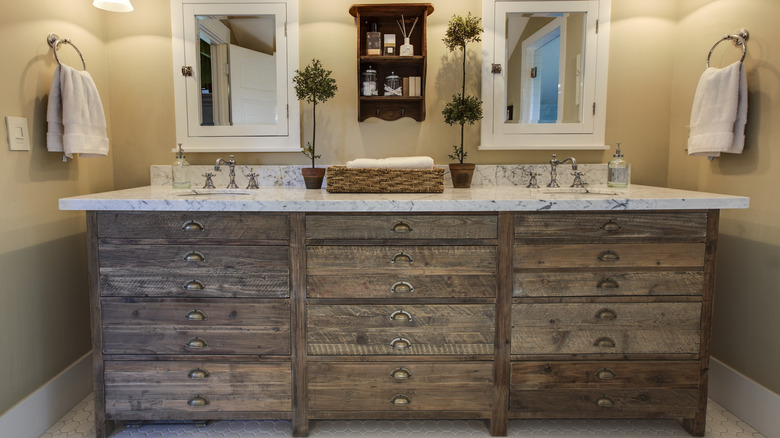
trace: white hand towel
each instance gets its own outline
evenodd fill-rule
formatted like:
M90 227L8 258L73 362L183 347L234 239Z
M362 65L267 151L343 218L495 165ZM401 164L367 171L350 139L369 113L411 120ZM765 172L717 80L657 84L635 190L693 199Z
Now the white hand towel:
M429 169L433 168L434 164L433 158L425 156L413 156L409 157L392 157L381 159L360 158L347 162L346 165L349 168L380 168L403 169Z
M64 152L63 162L77 153L83 156L107 156L109 144L106 132L106 122L101 100L93 80L88 72L76 70L70 67L62 65L58 67L56 74L52 81L47 109L48 130L47 135L47 147L50 152Z
M688 154L695 156L705 156L716 157L723 153L741 153L744 146L745 134L745 126L747 118L747 87L746 76L742 62L738 61L722 69L712 68L707 68L700 78L694 98L691 116L690 133L688 144Z

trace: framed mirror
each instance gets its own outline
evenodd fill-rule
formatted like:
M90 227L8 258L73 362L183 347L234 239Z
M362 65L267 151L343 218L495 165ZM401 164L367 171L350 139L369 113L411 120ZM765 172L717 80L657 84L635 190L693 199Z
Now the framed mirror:
M177 139L187 152L209 152L300 151L299 104L294 92L291 79L298 67L297 0L239 3L217 0L171 0L173 48L173 65Z
M607 149L604 141L610 0L553 0L539 1L517 0L483 0L485 34L483 45L482 92L485 114L482 124L481 149Z

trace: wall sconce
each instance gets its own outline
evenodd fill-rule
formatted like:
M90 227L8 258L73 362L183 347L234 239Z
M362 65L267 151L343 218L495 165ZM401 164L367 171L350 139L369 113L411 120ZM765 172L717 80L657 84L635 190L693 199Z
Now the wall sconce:
M116 12L129 12L134 10L133 6L131 5L130 0L93 0L93 6L107 11Z

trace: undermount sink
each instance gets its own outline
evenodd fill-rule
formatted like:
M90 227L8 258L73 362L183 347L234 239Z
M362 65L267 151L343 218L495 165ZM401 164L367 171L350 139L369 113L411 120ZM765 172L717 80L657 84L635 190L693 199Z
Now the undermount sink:
M607 195L611 196L618 195L624 194L619 190L603 187L594 187L590 188L586 187L559 187L555 188L549 187L545 187L537 189L539 193L548 194L578 194L601 195Z
M192 189L185 192L178 194L178 196L201 196L224 195L248 195L252 193L252 191L247 189Z

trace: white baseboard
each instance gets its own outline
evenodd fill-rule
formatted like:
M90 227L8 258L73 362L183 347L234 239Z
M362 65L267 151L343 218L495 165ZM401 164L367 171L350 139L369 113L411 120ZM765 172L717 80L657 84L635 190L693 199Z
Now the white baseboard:
M92 391L92 355L90 351L24 399L0 416L0 436L20 438L37 438L46 431Z
M715 358L711 358L709 372L709 397L768 438L780 438L780 396L764 387Z

